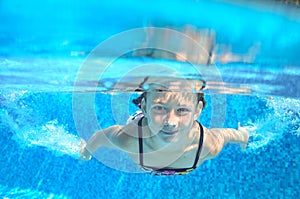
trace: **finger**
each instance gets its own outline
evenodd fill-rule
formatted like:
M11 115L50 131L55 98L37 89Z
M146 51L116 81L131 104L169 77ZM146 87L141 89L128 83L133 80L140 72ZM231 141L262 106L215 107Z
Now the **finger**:
M240 145L243 151L245 150L247 145L246 144L242 144Z
M86 144L85 140L81 139L80 141L80 145L81 147L85 147L86 145Z

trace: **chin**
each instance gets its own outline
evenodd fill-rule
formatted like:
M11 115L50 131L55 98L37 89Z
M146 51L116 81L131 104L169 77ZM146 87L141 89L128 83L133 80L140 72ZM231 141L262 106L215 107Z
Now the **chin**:
M162 139L166 142L171 143L177 142L179 140L179 136L178 133L171 133L167 134L167 133L160 132L159 134Z

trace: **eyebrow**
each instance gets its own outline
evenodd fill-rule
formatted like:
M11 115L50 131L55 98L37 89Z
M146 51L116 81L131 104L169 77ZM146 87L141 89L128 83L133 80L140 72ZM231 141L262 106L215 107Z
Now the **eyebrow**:
M192 108L192 105L182 104L180 104L179 107L182 108L180 107L188 108Z
M167 102L160 101L162 100L160 99L155 99L151 101L155 104L167 104Z
M165 105L169 103L167 102L161 101L161 99L156 99L152 101L154 104L158 104ZM192 106L193 105L183 104L178 104L179 107L191 108Z

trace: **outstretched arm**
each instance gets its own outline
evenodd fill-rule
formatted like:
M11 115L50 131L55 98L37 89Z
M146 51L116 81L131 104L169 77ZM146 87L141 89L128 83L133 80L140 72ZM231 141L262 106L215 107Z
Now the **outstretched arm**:
M248 130L242 127L238 123L238 130L229 128L222 128L212 129L208 130L206 134L207 138L206 139L205 146L207 150L206 152L205 159L209 159L213 158L219 154L224 146L228 143L230 142L235 143L239 143L243 150L245 149L249 138Z
M92 156L92 152L93 154L98 148L102 146L113 147L112 140L111 140L115 133L116 134L122 127L120 126L113 126L106 129L98 131L92 135L92 136L86 143L83 139L81 143L81 148L82 148L80 152L81 156L79 158L80 160L85 161L90 160Z
M249 136L248 130L240 126L239 122L238 124L238 130L234 129L223 129L221 132L222 135L224 140L224 145L225 145L230 142L235 143L239 143L240 145L243 150L245 149L248 142Z

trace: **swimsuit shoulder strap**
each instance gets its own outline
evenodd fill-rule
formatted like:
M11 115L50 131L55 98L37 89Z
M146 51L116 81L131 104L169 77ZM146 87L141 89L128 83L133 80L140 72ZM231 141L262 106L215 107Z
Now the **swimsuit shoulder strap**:
M198 125L199 123L200 131L200 136L199 141L198 148L196 156L193 167L191 168L195 169L197 166L198 161L200 156L203 144L204 133L202 125L197 121Z
M139 158L140 164L143 168L144 165L143 160L143 145L142 130L142 121L144 117L142 117L138 122L138 131L139 147Z
M140 166L144 167L143 156L143 146L142 129L142 121L144 117L142 117L138 122L138 130L139 148L139 158ZM203 144L204 133L202 125L198 122L200 127L200 135L198 147L197 153L195 159L194 164L192 168L195 169L197 166L198 161L200 156Z

